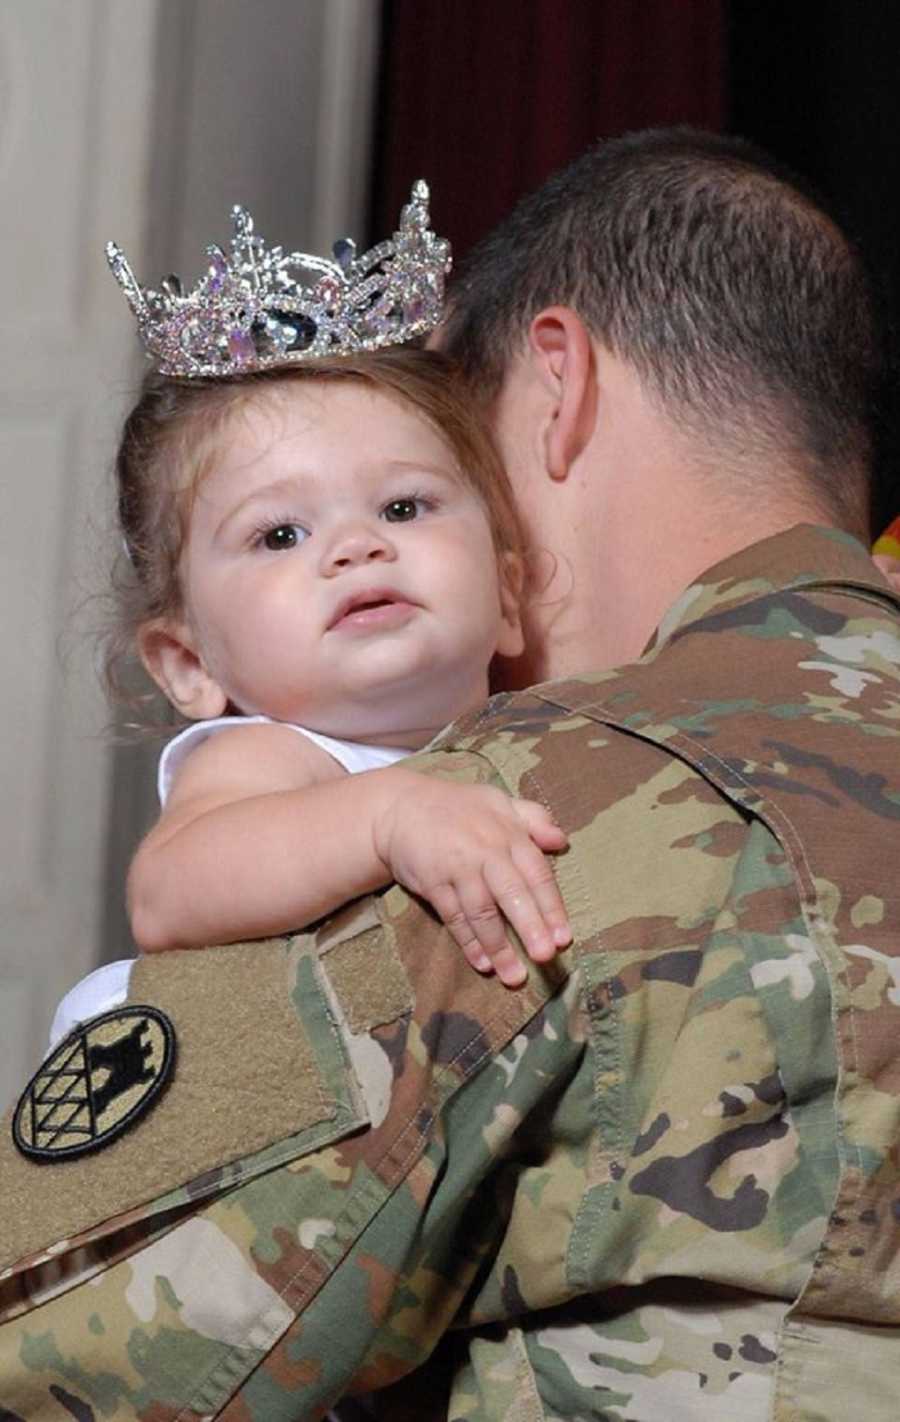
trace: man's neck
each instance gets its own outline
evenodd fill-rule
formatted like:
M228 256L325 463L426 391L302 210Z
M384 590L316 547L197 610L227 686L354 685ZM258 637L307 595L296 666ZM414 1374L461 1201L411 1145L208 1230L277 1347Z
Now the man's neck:
M801 523L833 524L821 511L784 502L777 507L743 510L740 518L698 504L697 492L685 489L681 502L676 498L656 517L618 518L610 508L606 520L593 538L573 539L569 552L557 559L557 571L549 588L534 600L525 617L526 644L532 652L501 670L501 685L519 688L592 670L605 670L638 660L672 603L707 571L743 549Z
M817 504L786 450L782 458L771 445L755 447L751 438L713 446L712 440L673 421L649 392L632 366L595 342L596 370L590 429L563 475L527 462L529 442L522 440L529 477L513 480L524 492L530 537L550 575L538 578L523 619L528 656L506 669L509 685L522 687L542 681L624 665L639 658L670 605L707 570L745 548L802 523L828 525L834 522ZM553 429L538 400L534 401L547 429ZM508 429L507 444L518 447Z

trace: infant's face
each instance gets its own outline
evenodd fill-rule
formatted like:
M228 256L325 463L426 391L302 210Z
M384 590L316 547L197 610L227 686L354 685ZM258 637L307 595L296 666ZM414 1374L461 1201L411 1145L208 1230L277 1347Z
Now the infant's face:
M409 407L359 383L281 385L233 417L225 431L220 452L195 497L183 562L187 634L225 704L348 738L415 745L487 695L487 666L496 649L512 657L520 650L517 614L502 595L488 521L479 499L456 476L452 454L426 420Z

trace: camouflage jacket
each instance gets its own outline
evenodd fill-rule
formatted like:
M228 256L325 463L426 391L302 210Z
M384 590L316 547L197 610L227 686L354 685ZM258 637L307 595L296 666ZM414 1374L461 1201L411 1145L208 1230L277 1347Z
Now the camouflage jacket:
M488 781L548 802L572 840L557 866L576 936L572 949L514 993L471 972L431 914L397 888L350 906L317 931L277 942L144 959L132 975L129 1040L167 1022L170 1079L146 1114L102 1063L117 1045L84 1046L100 1126L122 1096L116 1136L91 1154L33 1159L1 1140L0 1419L274 1422L319 1417L339 1399L374 1390L379 1416L476 1422L598 1418L648 1422L895 1422L900 1394L900 904L895 833L900 815L900 609L859 544L839 533L799 528L743 551L687 590L638 665L500 698L445 736L422 764L454 778ZM20 1141L46 1140L78 1073L52 1064L17 1118Z

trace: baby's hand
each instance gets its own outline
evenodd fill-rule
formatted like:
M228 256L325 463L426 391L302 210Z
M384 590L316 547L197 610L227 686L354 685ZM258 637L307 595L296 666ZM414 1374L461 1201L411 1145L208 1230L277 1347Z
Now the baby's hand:
M545 855L565 849L569 840L544 807L530 800L512 798L492 786L454 784L411 772L414 777L375 820L373 832L376 852L395 880L430 902L473 967L482 972L494 971L507 986L518 986L527 978L527 970L508 936L506 924L514 928L532 961L546 962L571 941L571 931L552 868Z

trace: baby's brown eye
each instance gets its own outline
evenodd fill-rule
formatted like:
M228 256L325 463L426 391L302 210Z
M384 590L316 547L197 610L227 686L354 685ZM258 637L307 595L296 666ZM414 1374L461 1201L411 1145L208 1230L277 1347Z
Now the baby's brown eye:
M414 519L418 513L419 501L413 498L394 499L384 507L383 514L387 521L399 522Z
M294 548L307 536L305 531L296 525L286 524L269 529L265 534L263 540L264 546L271 551L279 551Z

